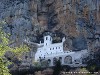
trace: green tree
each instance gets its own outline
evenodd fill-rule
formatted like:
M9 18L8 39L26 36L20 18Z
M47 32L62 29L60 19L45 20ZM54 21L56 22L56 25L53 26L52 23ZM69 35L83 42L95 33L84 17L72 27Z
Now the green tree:
M54 67L54 70L53 75L59 75L62 68L60 60L59 60L57 61L56 62L56 63Z
M0 23L0 75L11 75L9 72L9 70L7 66L12 63L8 61L5 57L6 56L4 56L7 51L10 51L14 53L18 56L19 56L24 52L28 51L30 49L25 45L21 45L18 47L12 47L14 48L9 47L9 42L10 44L9 38L9 34L5 34L7 33L3 32L3 28L2 28L5 23L6 22L2 21Z
M89 59L88 57L87 65L86 69L90 72L96 72L100 71L100 49L98 47L98 50L94 52L93 56L94 56L93 60L92 58Z

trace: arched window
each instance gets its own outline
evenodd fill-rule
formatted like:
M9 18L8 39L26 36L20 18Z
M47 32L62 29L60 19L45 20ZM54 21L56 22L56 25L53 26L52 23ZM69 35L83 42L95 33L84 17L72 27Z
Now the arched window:
M70 56L66 56L64 59L64 63L67 64L72 64L72 57Z

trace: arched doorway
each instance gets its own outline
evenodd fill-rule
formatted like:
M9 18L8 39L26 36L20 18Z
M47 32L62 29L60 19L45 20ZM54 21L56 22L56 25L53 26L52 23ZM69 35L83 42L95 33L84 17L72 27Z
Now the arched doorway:
M59 57L60 62L62 63L62 57Z
M48 65L52 64L51 63L51 60L49 58L48 60Z
M64 63L67 64L72 64L72 57L70 56L66 56L64 59Z
M53 65L55 65L57 60L58 59L54 57L53 60Z

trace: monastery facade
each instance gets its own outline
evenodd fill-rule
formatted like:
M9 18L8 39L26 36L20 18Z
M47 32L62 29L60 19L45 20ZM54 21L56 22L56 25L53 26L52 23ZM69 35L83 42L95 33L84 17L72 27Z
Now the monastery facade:
M35 55L35 61L38 62L41 60L47 60L49 64L49 66L54 66L55 62L55 61L59 59L60 60L62 65L69 65L73 67L74 66L75 67L79 66L83 66L84 64L84 59L88 56L88 52L87 49L78 51L74 51L68 50L65 51L63 48L63 44L65 40L65 37L63 37L61 42L59 43L55 43L51 42L53 41L51 34L52 33L47 32L44 36L44 41L42 44L40 40L40 43L37 45L39 46Z

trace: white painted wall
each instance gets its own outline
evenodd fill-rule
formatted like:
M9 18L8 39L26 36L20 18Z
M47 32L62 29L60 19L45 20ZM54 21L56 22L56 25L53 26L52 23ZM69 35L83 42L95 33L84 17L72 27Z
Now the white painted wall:
M44 58L46 55L52 54L50 55L59 53L63 52L63 43L65 40L65 38L63 38L61 43L56 43L52 44L52 37L49 35L46 36L44 36L44 43L40 43L39 46L42 46L43 44L43 47L38 48L36 53L35 56L35 61L39 60L39 56L40 57Z

